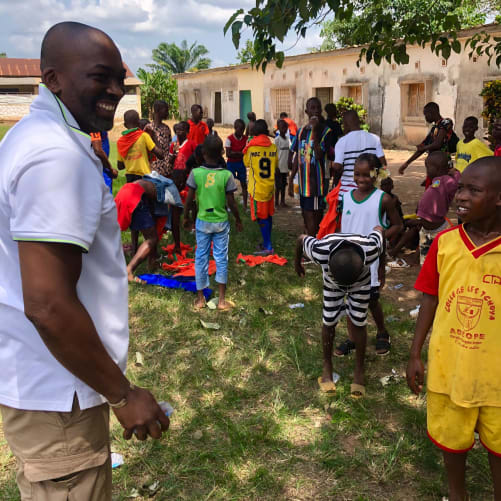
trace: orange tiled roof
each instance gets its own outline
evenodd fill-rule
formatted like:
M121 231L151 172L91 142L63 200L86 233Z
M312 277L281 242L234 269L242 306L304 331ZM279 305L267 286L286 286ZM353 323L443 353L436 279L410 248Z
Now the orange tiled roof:
M0 77L41 77L40 66L40 59L10 58L4 58L0 57ZM134 75L128 66L124 62L124 66L127 71L126 76L127 78L134 77Z

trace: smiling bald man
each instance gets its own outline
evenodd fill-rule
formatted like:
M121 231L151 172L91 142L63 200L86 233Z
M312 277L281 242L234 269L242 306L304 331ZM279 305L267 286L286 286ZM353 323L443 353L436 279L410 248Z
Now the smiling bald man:
M101 31L79 23L66 22L52 26L43 39L41 55L42 85L28 115L12 128L0 145L0 326L0 406L5 436L18 463L17 481L23 500L48 501L78 500L95 501L111 500L111 476L109 434L109 409L110 405L124 429L124 438L160 438L170 423L149 391L131 385L124 375L128 348L128 293L127 276L114 200L103 182L101 161L93 154L89 133L112 128L116 108L124 92L125 71L119 51L111 39Z

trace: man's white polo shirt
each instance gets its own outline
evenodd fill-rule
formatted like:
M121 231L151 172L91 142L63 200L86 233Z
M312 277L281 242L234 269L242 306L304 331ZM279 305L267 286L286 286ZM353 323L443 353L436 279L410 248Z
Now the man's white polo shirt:
M90 137L78 129L78 125L65 106L42 84L38 96L31 105L30 113L11 129L0 144L0 404L24 410L71 411L75 391L82 409L97 406L105 399L65 369L50 353L33 325L24 315L24 310L17 241L66 242L82 247L82 270L77 286L78 297L90 315L102 342L112 359L125 371L128 347L128 288L126 268L114 200L103 181L101 164L92 151ZM67 335L72 336L73 327L70 323L67 327Z

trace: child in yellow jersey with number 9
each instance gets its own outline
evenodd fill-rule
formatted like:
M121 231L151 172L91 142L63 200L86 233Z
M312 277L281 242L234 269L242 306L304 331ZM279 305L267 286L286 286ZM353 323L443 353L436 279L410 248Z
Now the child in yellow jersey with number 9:
M423 294L407 369L407 382L413 393L420 394L424 381L424 368L421 358L421 351L429 329L433 325L428 354L427 400L427 422L428 436L442 450L448 479L450 501L467 499L465 480L466 454L474 446L474 431L478 432L480 441L488 451L494 486L494 498L501 501L501 337L500 333L501 305L501 158L484 157L470 164L462 174L456 194L457 214L464 223L442 232L433 241L415 285Z
M254 137L249 142L244 151L244 165L249 169L248 192L250 197L251 219L258 222L262 235L263 241L255 255L269 256L274 253L271 241L272 219L274 210L275 173L278 161L277 148L270 138L266 120L260 119L254 123L253 130Z

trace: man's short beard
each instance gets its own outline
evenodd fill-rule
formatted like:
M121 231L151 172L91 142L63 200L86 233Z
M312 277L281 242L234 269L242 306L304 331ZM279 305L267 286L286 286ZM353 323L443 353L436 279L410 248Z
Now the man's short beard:
M107 131L112 129L114 125L114 118L110 119L105 119L105 118L94 115L89 122L90 127L93 132Z

